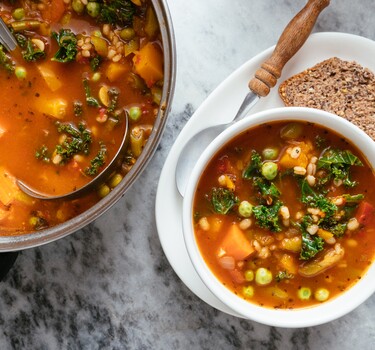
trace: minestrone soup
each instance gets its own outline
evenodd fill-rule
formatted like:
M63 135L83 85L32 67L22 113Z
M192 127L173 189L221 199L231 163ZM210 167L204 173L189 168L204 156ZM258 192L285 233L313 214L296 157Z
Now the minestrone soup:
M224 146L208 164L199 181L194 199L193 220L196 240L204 260L220 282L239 296L255 304L267 307L289 309L306 307L329 300L346 290L362 277L375 258L375 206L374 171L356 147L347 140L331 131L311 123L289 122L275 122L258 126L243 133Z
M150 0L98 0L94 1L72 0L17 0L0 2L0 15L14 35L18 43L18 49L9 53L0 43L0 79L2 87L0 97L0 234L10 234L46 228L68 220L90 207L117 185L136 162L149 136L158 112L163 82L163 56L161 38L158 23ZM128 150L122 168L97 192L75 201L44 202L30 198L20 191L16 184L16 179L46 194L57 195L71 192L92 180L110 161L116 153L123 137L125 128L125 117L129 120L130 130Z

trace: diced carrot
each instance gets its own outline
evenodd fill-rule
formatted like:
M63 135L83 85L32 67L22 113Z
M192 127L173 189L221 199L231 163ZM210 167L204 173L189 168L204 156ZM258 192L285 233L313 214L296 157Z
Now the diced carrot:
M360 224L364 226L369 224L373 218L374 216L375 210L373 206L369 203L365 201L362 201L359 205L358 210L357 208L356 218Z
M236 260L243 260L255 251L251 243L247 238L243 232L236 224L230 226L230 227L223 239L220 245L219 251L224 250L227 256L232 256Z
M160 49L154 44L150 42L136 52L133 58L134 67L136 73L144 79L148 87L152 87L155 83L163 78L163 55Z
M317 235L323 239L326 240L332 238L334 235L330 232L326 230L319 228L317 232Z
M298 142L287 148L281 156L279 162L279 166L285 169L288 169L293 168L296 166L300 166L306 168L308 164L309 160L309 155L313 148L311 143L309 142ZM295 147L299 147L301 148L301 152L300 154L297 158L293 158L289 152Z
M58 22L62 17L66 9L65 7L64 0L52 0L51 3L47 4L46 5L45 9L41 11L43 19L47 20L48 22L53 23Z

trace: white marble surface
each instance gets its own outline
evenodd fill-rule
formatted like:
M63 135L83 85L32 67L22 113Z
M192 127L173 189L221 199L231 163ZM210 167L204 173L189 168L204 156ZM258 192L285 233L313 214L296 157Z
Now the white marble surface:
M0 349L257 349L334 349L347 350L354 346L362 350L375 349L375 295L350 314L327 325L303 329L279 329L236 318L215 310L196 297L178 278L166 259L159 242L154 218L154 203L159 175L170 148L182 128L194 111L215 87L234 70L251 57L274 44L287 22L305 4L304 0L168 0L175 29L178 58L177 84L173 106L163 138L157 152L142 175L126 195L109 211L86 228L61 240L42 247L25 251L20 254L14 266L0 286ZM330 7L322 12L314 31L332 31L352 33L375 39L375 24L373 17L375 6L373 0L332 0Z

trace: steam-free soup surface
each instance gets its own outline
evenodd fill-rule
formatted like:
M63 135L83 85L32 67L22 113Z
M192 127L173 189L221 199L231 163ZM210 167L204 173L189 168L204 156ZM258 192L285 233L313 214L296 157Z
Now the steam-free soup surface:
M374 259L375 249L375 212L374 171L359 151L348 141L331 131L313 124L290 122L277 122L256 127L233 139L214 156L202 175L195 195L193 219L196 239L203 258L220 282L240 297L258 305L274 308L298 308L311 306L331 299L348 289L362 277Z
M14 52L8 52L0 44L0 78L2 89L0 97L0 228L2 235L41 229L66 221L90 207L119 183L137 160L152 129L159 107L163 76L163 57L158 24L150 1L110 0L91 2L52 0L5 2L0 3L0 14L17 39L19 47ZM124 164L112 178L95 193L78 200L66 202L59 201L45 202L32 199L20 191L15 182L18 178L28 185L47 194L56 195L71 192L93 179L110 161L116 153L124 135L126 117L129 121L129 145Z

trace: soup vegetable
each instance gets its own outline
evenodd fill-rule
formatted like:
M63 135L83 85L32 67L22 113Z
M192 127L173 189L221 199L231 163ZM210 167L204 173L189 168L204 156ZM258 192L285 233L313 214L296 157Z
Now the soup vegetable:
M84 211L110 192L122 179L135 163L149 137L159 108L163 81L163 56L161 38L158 23L150 0L15 0L0 2L0 15L14 35L18 43L18 49L9 53L0 43L0 77L2 89L0 99L0 234L10 234L46 228L65 221ZM86 184L106 166L116 153L124 135L126 117L129 121L129 144L123 165L113 177L96 192L74 201L56 201L48 202L32 199L19 190L16 184L16 178L37 190L53 195L68 193Z
M360 152L348 141L331 131L310 123L276 122L259 126L245 132L225 145L210 162L200 178L195 195L193 220L196 240L204 260L222 284L239 296L253 303L270 308L297 308L306 307L329 300L347 289L360 279L374 260L375 250L375 208L374 171Z

